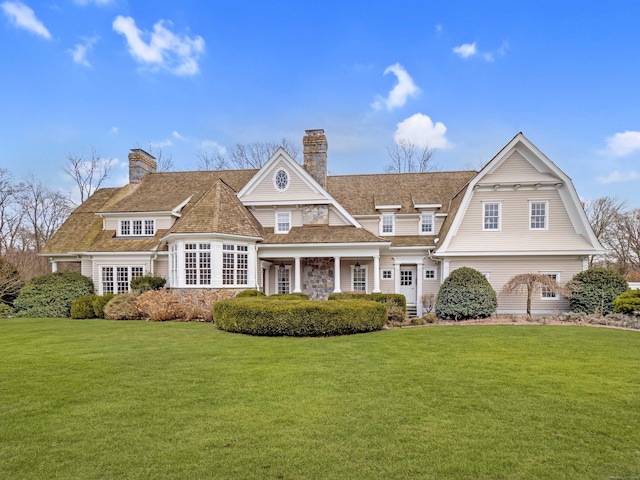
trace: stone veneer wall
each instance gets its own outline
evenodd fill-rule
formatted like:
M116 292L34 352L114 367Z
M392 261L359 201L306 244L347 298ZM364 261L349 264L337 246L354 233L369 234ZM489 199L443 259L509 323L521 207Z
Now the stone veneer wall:
M301 260L302 272L302 291L306 294L313 300L326 300L330 294L334 289L334 271L333 264L334 260L331 258L307 258Z
M329 209L328 205L304 205L302 208L303 221L303 225L327 225L329 222Z

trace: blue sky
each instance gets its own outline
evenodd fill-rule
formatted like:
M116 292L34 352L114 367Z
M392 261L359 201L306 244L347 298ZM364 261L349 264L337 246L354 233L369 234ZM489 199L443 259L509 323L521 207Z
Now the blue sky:
M389 159L386 148L401 136L436 148L435 160L439 169L480 168L520 130L573 179L581 197L591 199L606 195L626 199L630 206L640 207L640 2L538 1L323 1L234 2L89 0L0 0L0 79L0 165L19 177L32 174L63 190L72 188L61 172L68 154L88 156L92 148L118 163L110 184L123 184L129 148L158 148L172 157L176 170L196 169L198 150L216 151L238 143L287 139L300 143L305 129L324 128L329 142L329 170L333 174L382 172Z

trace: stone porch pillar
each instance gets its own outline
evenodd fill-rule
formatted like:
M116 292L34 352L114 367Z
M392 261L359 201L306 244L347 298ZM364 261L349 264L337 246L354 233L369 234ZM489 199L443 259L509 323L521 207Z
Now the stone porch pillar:
M301 286L301 261L300 256L296 256L294 257L295 263L294 279L295 277L294 285L294 289L293 293L302 293Z
M379 293L381 292L380 287L380 271L379 262L380 258L379 255L374 255L373 258L373 268L374 278L373 289L373 293Z
M335 257L334 258L334 288L333 293L341 293L340 278L341 278L340 265L341 257L337 256Z

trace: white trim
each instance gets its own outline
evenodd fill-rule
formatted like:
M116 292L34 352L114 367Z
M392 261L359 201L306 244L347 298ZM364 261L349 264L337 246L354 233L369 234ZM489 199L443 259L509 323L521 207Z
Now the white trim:
M560 299L560 295L557 293L550 292L552 296L544 296L544 287L542 287L540 293L540 300L545 301L557 301ZM560 272L556 271L539 271L540 275L555 276L556 283L560 283Z
M381 269L381 280L385 281L388 280L394 280L394 274L393 276L394 270L395 269L386 267ZM387 273L390 275L387 277L385 277L385 273Z
M292 226L291 221L292 223L292 212L289 210L275 210L275 214L274 233L279 234L286 234L291 230ZM279 221L279 215L288 215L288 224L289 228L285 230L280 230L280 223L285 223Z
M482 224L482 231L487 232L497 232L501 231L502 223L502 201L491 201L482 201L482 214L481 218ZM486 207L489 205L498 205L497 220L497 228L486 228L486 218L487 220L486 211Z
M389 210L397 210L401 208L403 206L401 205L375 205L375 209L380 211Z
M442 204L415 204L414 202L414 208L418 210L429 209L438 209L442 207Z
M437 268L435 267L425 267L423 270L422 280L426 280L429 281L433 280L437 280ZM434 276L430 277L427 277L427 272L432 272Z
M549 230L549 200L529 200L529 231L544 231ZM533 214L532 209L534 204L545 204L544 227L540 228L536 228L532 227Z
M368 293L369 291L368 278L368 265L361 265L360 268L364 273L364 277L365 287L364 293ZM350 264L351 270L351 275L350 290L353 291L362 291L360 290L356 290L354 287L354 280L355 264Z
M285 168L281 167L280 168L274 169L274 173L272 179L273 185L277 192L285 192L289 187L291 183L291 176ZM282 188L278 187L277 178L281 171L286 177L286 185Z
M394 235L395 233L395 215L396 214L387 212L381 214L380 217L379 230L379 234L382 236L387 236ZM391 232L384 232L385 222L385 217L387 218L391 217Z
M157 231L155 218L141 217L133 217L129 218L118 219L117 237L153 237ZM141 227L141 233L137 234L133 232L133 222L141 222L140 229ZM146 234L146 222L153 222L153 234ZM129 234L122 234L122 226L123 222L129 222Z
M292 292L292 277L291 273L292 267L291 265L285 265L284 271L288 271L288 288L289 286L288 292L283 292L281 293L288 294ZM279 270L280 268L279 263L278 265L274 265L276 270L275 283L275 293L280 294L279 288L280 284L280 280L279 276L280 274Z
M418 219L418 231L419 235L433 235L435 231L435 214L432 212L421 212ZM422 227L423 227L423 216L427 216L431 217L431 230L428 232L424 232Z

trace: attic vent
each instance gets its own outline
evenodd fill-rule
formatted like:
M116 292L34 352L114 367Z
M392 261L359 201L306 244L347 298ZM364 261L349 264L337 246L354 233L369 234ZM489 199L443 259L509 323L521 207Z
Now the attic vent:
M289 184L289 175L286 170L281 169L276 172L274 179L274 183L276 187L279 191L284 191L288 188Z

